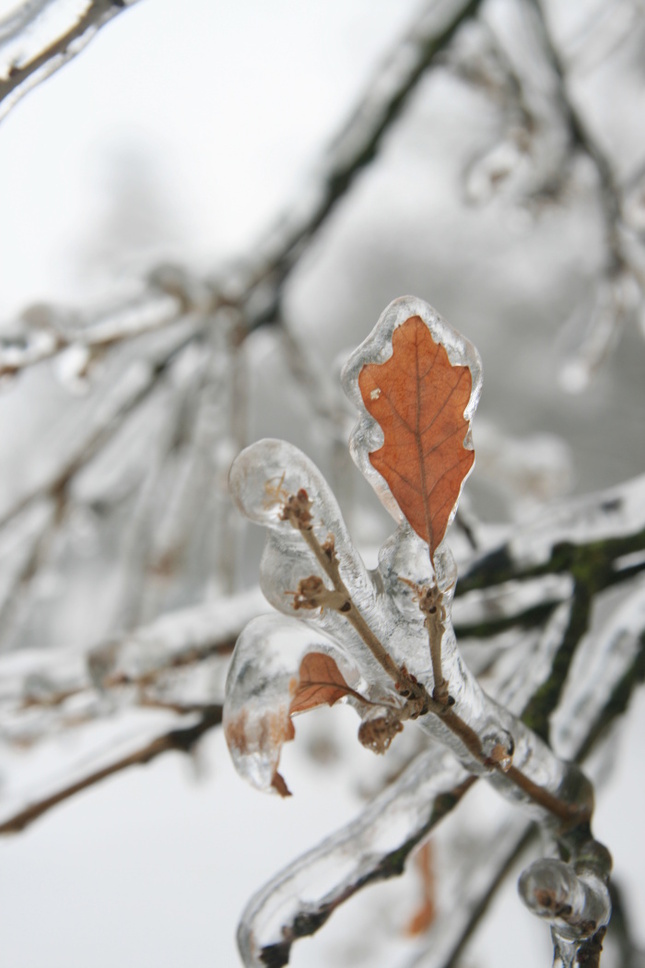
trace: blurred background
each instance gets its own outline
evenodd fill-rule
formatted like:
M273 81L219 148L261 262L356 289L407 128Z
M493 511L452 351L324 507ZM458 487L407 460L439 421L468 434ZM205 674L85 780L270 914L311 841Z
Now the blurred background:
M234 517L226 491L226 472L237 450L263 436L284 437L304 449L327 473L368 562L392 527L345 453L353 416L338 387L339 367L394 297L410 292L425 299L478 347L484 366L484 390L474 429L477 463L464 508L482 535L534 518L549 502L616 485L643 471L645 228L645 9L639 0L441 2L338 0L315 6L289 0L228 2L145 0L115 15L82 53L18 103L0 123L0 525L0 825L78 783L86 787L0 843L0 952L10 968L236 966L235 927L245 901L278 868L356 814L384 769L354 741L355 719L349 709L320 710L303 722L282 760L294 796L288 803L260 796L235 776L220 732L206 720L221 700L231 644L244 621L264 609L255 586L263 536ZM315 939L294 947L294 965L406 965L415 944L404 936L420 890L413 870L402 881L363 892ZM598 801L596 836L610 845L640 946L644 946L643 840L634 806L643 800L639 740L645 708L638 696ZM459 964L466 968L549 962L548 933L520 906L511 877ZM1 2L0 84L93 5L47 2L18 35L2 29L28 4ZM149 743L202 722L190 758L174 751L95 783L86 779L128 757L143 763ZM390 945L378 961L364 936L377 920ZM481 791L473 814L494 812L494 798ZM421 42L425 31L442 38L435 52Z

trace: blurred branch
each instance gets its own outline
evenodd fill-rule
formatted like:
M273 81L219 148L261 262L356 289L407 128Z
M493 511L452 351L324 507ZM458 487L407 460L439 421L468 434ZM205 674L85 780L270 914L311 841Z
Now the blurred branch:
M202 716L195 725L172 730L158 737L134 752L91 774L79 781L36 803L29 806L0 825L0 835L20 832L49 810L83 790L95 785L103 780L135 765L145 765L167 751L190 752L199 739L208 731L222 722L222 705L213 705L200 710Z
M556 96L558 105L569 130L573 145L592 162L598 176L600 200L605 224L606 243L610 257L608 270L611 275L628 266L629 262L620 238L621 210L621 196L610 161L583 118L569 94L565 66L554 41L540 0L529 0L530 7L535 13L534 22L546 57L552 68L556 84Z
M23 650L0 658L4 692L0 697L2 703L16 709L53 708L62 704L70 697L91 690L97 690L103 695L124 687L150 687L165 673L182 669L205 661L214 656L230 654L240 632L249 621L269 608L258 587L239 594L166 613L152 621L121 636L98 644L78 656L72 656L71 669L66 668L65 656L50 656L47 649ZM35 679L40 685L35 694L28 684ZM18 667L18 672L11 672L14 662Z
M151 274L151 284L134 305L129 301L98 318L79 323L78 314L70 310L51 313L58 325L55 332L39 330L25 337L0 345L0 376L12 374L61 352L68 345L65 330L74 329L74 340L91 348L106 347L150 329L168 325L189 311L213 312L217 305L228 304L242 309L246 333L265 323L275 322L287 278L340 199L346 195L360 172L374 160L386 134L397 120L427 69L431 67L465 21L475 16L484 0L433 0L423 8L405 37L397 42L367 88L365 94L332 143L311 187L291 207L275 224L248 263L232 273L219 296L213 294L213 285L207 280L197 280L175 267L161 267ZM120 317L127 318L134 309L139 320L119 324ZM166 295L160 300L159 289Z
M170 349L153 362L138 368L119 384L99 415L96 428L74 450L65 460L62 466L50 475L49 479L28 491L0 516L0 529L38 499L47 498L57 499L65 493L75 475L93 458L114 435L124 421L154 390L160 377L167 372L178 355L196 337L196 328L194 324L181 333Z
M22 97L76 56L96 35L101 28L126 8L134 5L138 0L90 0L89 5L76 22L61 35L46 40L43 47L25 62L12 64L0 83L0 119L6 116ZM51 9L57 11L66 5L54 0L38 3L25 3L0 23L0 42L5 43L27 30L37 18L42 17Z
M169 699L164 687L170 676L203 666L209 659L229 655L241 630L253 617L268 609L259 588L248 592L168 613L118 639L99 644L81 656L50 656L45 648L32 654L24 650L0 658L4 694L0 698L5 718L14 723L11 734L5 730L4 741L19 745L23 738L30 742L50 736L61 723L65 726L66 704L71 701L73 710L83 709L81 716L73 712L73 720L81 725L110 715L123 706L122 699L128 696L127 707L167 709L180 715L198 712L202 719L193 728L172 730L107 766L92 770L80 779L61 787L57 793L41 797L0 823L0 834L18 832L58 804L104 779L138 763L144 763L170 749L188 752L201 734L221 723L221 705L212 703L212 686L207 685L200 702ZM18 735L16 728L25 718L30 735ZM86 700L80 706L78 700L84 695ZM34 729L42 732L34 737Z
M399 117L426 71L449 45L462 25L477 14L484 0L432 0L423 9L407 33L378 68L363 98L331 144L318 176L318 184L307 193L308 205L296 207L273 228L263 246L265 254L254 274L253 290L261 284L269 289L262 294L260 310L251 313L253 326L275 317L279 310L282 285L304 250L331 213L340 199L345 196L362 170L374 160L385 136Z
M84 317L77 312L40 304L23 310L19 324L13 327L17 332L16 336L6 335L0 338L0 378L14 376L73 347L83 347L91 357L123 342L172 325L191 313L204 314L215 312L221 301L218 292L204 284L197 284L188 274L175 267L163 266L151 273L146 290L135 298Z

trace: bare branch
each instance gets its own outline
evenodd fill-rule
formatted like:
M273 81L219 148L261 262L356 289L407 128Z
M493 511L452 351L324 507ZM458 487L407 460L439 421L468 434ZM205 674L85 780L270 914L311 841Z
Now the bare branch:
M162 735L129 755L119 759L111 764L88 775L79 781L38 802L31 805L9 819L0 824L0 834L19 833L48 811L83 790L95 785L108 777L136 765L145 765L162 754L169 751L189 752L204 734L222 722L222 705L214 705L201 710L201 719L193 726L175 729Z
M384 65L379 67L364 96L332 142L322 165L306 195L307 205L299 198L273 227L259 246L257 254L223 285L222 302L238 306L243 310L245 330L249 331L261 325L276 321L283 287L289 275L339 200L346 195L360 172L374 160L384 138L400 115L426 70L434 65L463 23L476 15L483 0L432 0L422 10L405 37L396 43ZM180 270L161 267L152 274L154 288L139 299L138 311L149 327L167 325L189 310L212 312L216 304L204 305L204 293L213 292L209 280L194 280ZM26 348L15 342L0 350L0 374L12 374L59 353L67 344L65 336L40 332L37 339L28 339ZM131 304L127 302L121 307L113 307L105 324L89 320L79 328L78 313L66 311L61 317L78 330L78 339L91 347L108 345L141 332L141 324L115 332L115 319L130 312ZM93 7L112 11L114 5L105 0L97 0ZM159 288L176 301L159 303Z
M67 489L72 479L103 447L113 436L125 420L155 389L159 380L168 370L177 356L194 338L196 330L200 328L193 323L180 332L177 339L168 350L147 366L141 366L127 376L112 394L97 419L95 429L74 450L60 467L43 483L36 486L25 494L0 516L0 529L35 501L44 497L56 498Z
M20 99L76 56L93 38L102 27L125 9L133 5L138 0L91 0L89 6L76 22L71 25L64 34L44 41L45 46L23 63L13 64L0 82L0 120L5 117ZM48 9L65 6L53 0L41 3L26 3L0 26L5 42L25 29Z

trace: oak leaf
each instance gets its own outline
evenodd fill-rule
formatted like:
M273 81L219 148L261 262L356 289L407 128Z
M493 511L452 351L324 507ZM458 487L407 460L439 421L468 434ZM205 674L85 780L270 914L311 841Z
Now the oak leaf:
M358 382L364 405L383 430L384 442L381 448L369 454L370 462L386 481L403 514L416 533L429 545L431 558L442 540L465 478L474 463L474 451L463 446L470 425L464 416L472 392L472 376L468 366L452 366L444 346L434 341L428 328L419 316L412 316L394 330L392 338L393 354L386 362L366 364L360 372Z
M346 683L336 663L332 657L323 653L313 652L305 654L300 666L298 683L294 692L289 711L291 715L311 709L324 704L332 705L341 698L348 695L358 695Z

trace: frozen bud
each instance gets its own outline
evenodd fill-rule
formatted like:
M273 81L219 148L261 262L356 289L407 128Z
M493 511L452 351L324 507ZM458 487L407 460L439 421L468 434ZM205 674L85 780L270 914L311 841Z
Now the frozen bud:
M584 939L591 936L602 926L608 923L611 907L607 888L603 880L591 870L586 870L578 876L573 866L556 859L543 859L535 862L521 875L518 887L520 895L529 909L539 917L549 921L558 935L566 940Z

